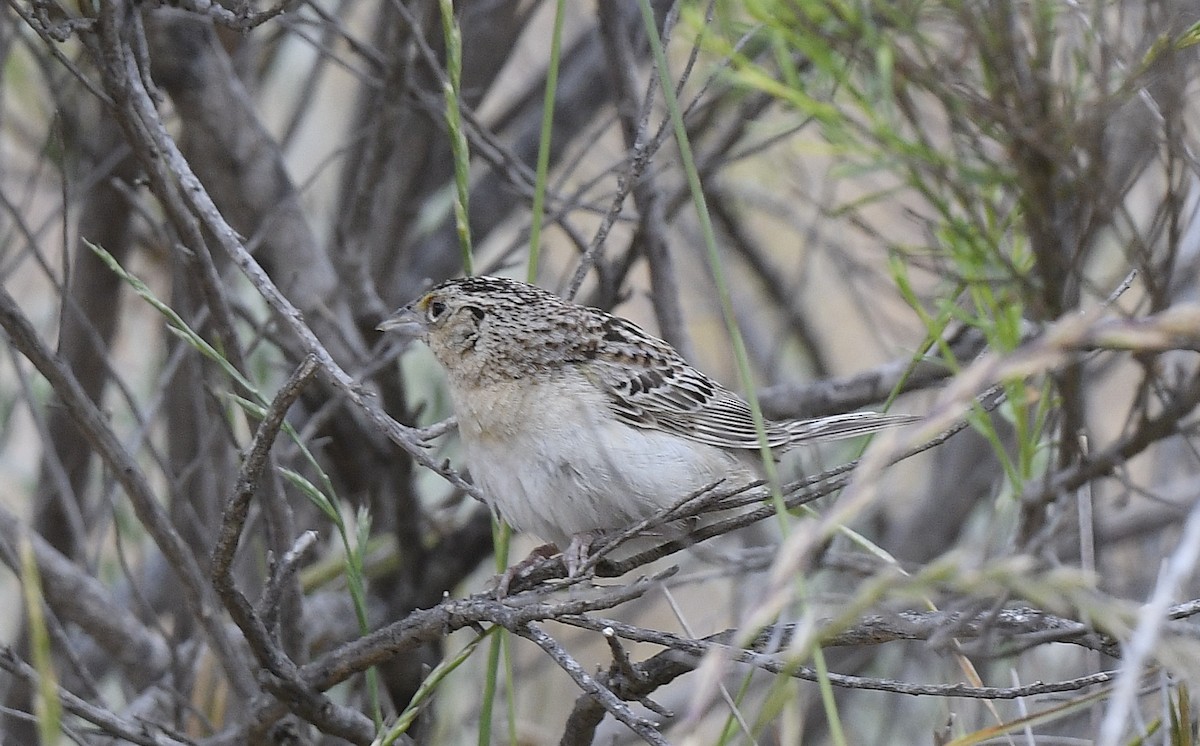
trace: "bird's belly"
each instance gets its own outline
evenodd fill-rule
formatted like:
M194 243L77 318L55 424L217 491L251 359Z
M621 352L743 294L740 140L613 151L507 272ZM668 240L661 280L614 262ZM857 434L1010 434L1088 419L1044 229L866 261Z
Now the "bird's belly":
M587 417L582 410L597 410L568 402L553 406L542 402L529 407L523 420L499 436L463 429L463 437L473 479L507 523L560 545L574 533L624 528L675 503L691 493L721 481L723 486L743 486L757 477L741 459L718 448L655 430L634 428L614 419Z

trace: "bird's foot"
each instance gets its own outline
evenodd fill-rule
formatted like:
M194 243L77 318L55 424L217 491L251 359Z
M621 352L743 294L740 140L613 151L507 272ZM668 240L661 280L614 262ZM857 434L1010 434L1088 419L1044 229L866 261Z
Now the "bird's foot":
M498 578L497 587L497 597L502 598L507 596L514 580L533 567L539 564L544 560L554 556L559 552L558 547L552 543L547 543L534 548L527 557L506 569Z
M578 533L573 535L568 546L563 552L563 561L566 566L569 580L579 577L589 558L590 551L594 543L603 536L604 532L596 530Z
M578 533L572 536L567 548L561 552L564 564L567 570L567 582L578 579L582 575L589 558L590 551L594 543L604 536L604 532L598 530ZM527 557L511 566L497 578L497 597L502 598L507 596L514 582L544 560L559 554L558 546L550 542L534 548Z

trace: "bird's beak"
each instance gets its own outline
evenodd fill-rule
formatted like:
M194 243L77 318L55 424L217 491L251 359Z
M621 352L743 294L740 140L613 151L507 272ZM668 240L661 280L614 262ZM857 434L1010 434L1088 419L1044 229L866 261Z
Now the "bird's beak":
M401 308L386 318L376 327L378 331L392 332L407 338L418 338L424 335L426 331L426 325L421 315L414 310L410 304Z

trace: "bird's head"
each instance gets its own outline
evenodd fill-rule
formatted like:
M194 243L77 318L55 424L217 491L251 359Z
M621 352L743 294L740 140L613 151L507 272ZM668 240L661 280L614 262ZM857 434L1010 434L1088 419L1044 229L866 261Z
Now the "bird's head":
M480 276L449 280L434 287L384 320L377 328L424 340L443 367L450 373L471 371L473 375L526 375L554 363L555 355L572 346L579 335L573 305L536 286L505 278Z

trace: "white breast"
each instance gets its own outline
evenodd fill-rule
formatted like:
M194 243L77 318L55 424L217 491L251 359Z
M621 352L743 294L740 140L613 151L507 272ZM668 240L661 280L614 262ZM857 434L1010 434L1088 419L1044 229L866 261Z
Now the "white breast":
M572 535L586 531L620 529L649 516L694 492L724 479L722 486L741 486L757 478L744 462L723 450L658 431L635 428L611 418L602 393L580 378L578 385L563 387L560 380L549 393L545 387L525 381L504 391L493 391L488 395L454 396L460 431L473 479L488 500L512 526L563 546Z

